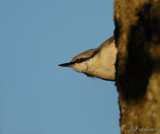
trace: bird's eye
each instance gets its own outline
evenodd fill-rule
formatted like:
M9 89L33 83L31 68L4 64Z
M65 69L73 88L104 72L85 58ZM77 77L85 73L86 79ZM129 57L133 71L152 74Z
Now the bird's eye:
M84 59L82 58L80 59L78 59L77 62L79 63L84 61Z

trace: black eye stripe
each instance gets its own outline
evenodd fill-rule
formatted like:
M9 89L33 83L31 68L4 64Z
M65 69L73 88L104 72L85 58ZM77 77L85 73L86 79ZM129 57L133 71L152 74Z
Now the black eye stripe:
M78 59L74 62L79 63L80 63L85 61L89 59L87 58L82 58Z
M59 66L66 67L68 67L76 63L80 63L88 60L96 55L99 51L99 49L98 49L95 51L94 52L90 57L86 58L82 58L78 59L75 61L67 63L59 64Z
M88 60L96 55L99 51L99 49L98 49L95 51L94 52L90 57L86 58L82 58L75 60L77 61L72 62L72 64L76 63L80 63Z

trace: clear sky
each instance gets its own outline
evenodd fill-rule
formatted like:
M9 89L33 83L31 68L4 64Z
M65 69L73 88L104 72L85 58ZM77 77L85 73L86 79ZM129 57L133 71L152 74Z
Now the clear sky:
M62 68L58 66L58 64L70 61L76 55L88 49L97 47L108 38L113 35L114 28L113 15L113 0L30 0L1 0L0 3L0 134L116 134L120 133L119 122L119 117L118 94L114 82L110 82L94 78L94 79L89 78L83 74L78 73L69 68Z

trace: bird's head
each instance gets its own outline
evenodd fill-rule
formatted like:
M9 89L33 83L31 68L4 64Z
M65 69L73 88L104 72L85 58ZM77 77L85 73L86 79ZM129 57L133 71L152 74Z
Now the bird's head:
M93 64L93 57L98 53L98 49L92 49L88 50L74 57L70 62L61 64L58 66L66 67L70 67L74 69L75 71L79 72L84 73L88 76L91 76L90 72L89 74L90 70L90 69Z

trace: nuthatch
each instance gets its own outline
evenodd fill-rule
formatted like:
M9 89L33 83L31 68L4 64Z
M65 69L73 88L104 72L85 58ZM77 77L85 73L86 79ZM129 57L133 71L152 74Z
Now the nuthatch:
M90 49L78 55L71 60L71 62L67 63L61 64L58 66L66 67L70 67L79 72L83 73L90 77L97 77L101 79L114 81L115 79L115 65L117 53L117 49L115 45L115 41L114 36L113 36L108 39L102 44L97 48L93 49Z

